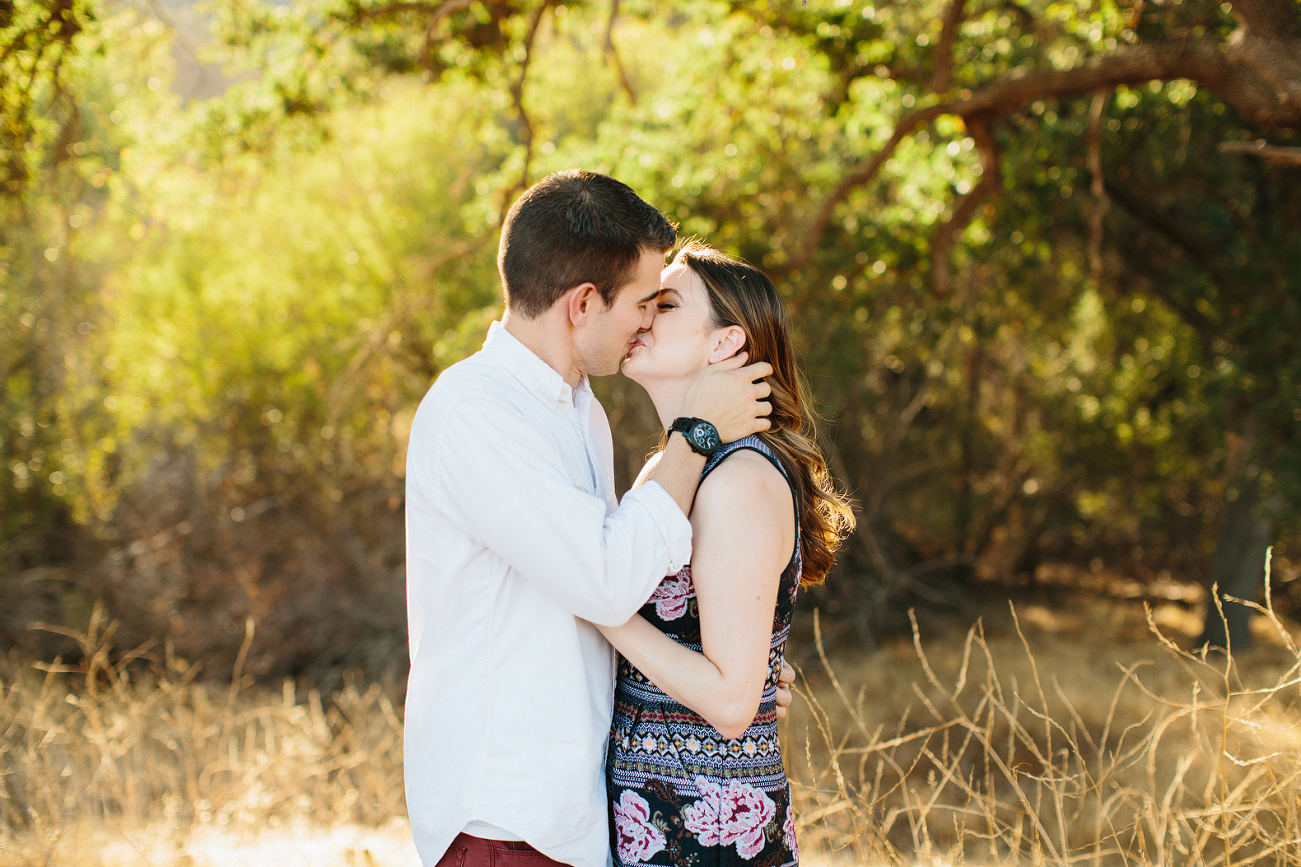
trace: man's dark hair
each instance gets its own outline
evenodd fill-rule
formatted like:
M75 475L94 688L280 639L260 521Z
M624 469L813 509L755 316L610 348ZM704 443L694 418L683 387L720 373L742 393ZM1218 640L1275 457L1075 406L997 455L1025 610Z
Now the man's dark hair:
M675 246L676 230L661 213L641 199L626 185L608 176L580 170L568 170L551 174L523 193L510 209L503 224L498 259L507 308L531 319L545 312L566 291L587 281L594 284L607 308L614 302L618 290L632 280L638 261L645 250L665 252Z

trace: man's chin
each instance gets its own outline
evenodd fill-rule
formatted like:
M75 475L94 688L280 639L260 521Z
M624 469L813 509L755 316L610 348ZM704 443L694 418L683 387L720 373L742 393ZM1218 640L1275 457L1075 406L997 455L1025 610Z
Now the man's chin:
M623 359L617 359L597 365L586 371L588 376L609 376L620 372Z

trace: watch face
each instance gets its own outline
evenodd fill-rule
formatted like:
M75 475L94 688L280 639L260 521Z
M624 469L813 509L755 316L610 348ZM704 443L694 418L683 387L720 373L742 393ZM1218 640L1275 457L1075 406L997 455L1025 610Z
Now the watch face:
M691 438L699 448L712 451L718 447L719 441L716 430L711 425L703 424L697 424L692 427L690 434Z

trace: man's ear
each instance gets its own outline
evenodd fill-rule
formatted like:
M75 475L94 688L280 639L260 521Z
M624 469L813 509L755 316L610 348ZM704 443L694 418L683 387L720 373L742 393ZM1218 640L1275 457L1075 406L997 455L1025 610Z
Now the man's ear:
M588 282L577 285L568 291L567 309L570 322L573 327L579 327L587 320L588 316L605 307L604 302L594 283Z
M738 326L733 325L720 330L716 338L716 343L709 356L709 363L716 363L734 355L745 346L746 338L745 332Z

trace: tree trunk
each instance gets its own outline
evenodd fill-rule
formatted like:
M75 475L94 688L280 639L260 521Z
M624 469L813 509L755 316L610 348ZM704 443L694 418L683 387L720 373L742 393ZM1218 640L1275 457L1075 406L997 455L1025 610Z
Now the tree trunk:
M1210 579L1212 588L1218 593L1222 612L1216 606L1214 596L1208 596L1208 606L1203 631L1198 643L1225 650L1240 651L1250 645L1249 621L1252 610L1246 605L1231 601L1226 596L1256 602L1263 587L1265 553L1272 533L1272 521L1256 512L1260 494L1258 481L1252 478L1239 485L1237 498L1227 504L1218 535Z

